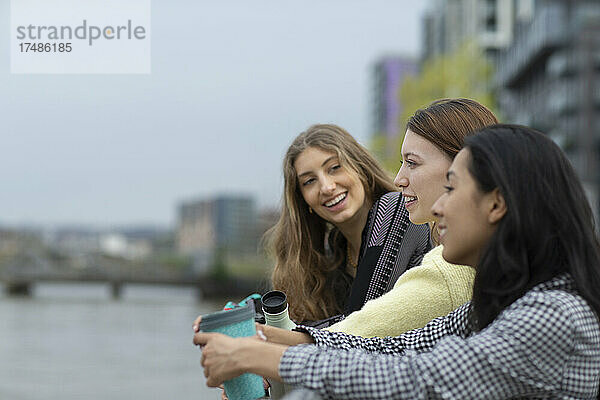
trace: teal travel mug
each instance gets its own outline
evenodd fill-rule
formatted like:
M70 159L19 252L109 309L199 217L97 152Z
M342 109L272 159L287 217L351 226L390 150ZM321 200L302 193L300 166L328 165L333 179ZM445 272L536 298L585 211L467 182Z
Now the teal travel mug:
M246 337L255 335L256 333L254 318L255 313L253 304L251 302L248 306L234 309L221 311L202 316L199 329L204 332L218 332L233 337ZM230 400L253 400L263 397L265 393L262 376L246 373L240 376L224 382L225 393Z

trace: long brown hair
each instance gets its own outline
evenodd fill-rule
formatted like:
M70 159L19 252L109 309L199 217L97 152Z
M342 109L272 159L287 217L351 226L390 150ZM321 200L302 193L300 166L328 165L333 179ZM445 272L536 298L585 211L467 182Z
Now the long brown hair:
M482 128L499 123L496 117L488 108L474 100L462 98L454 99L440 99L433 102L426 108L417 110L409 119L407 123L407 129L424 138L436 146L453 160L463 146L465 138ZM431 236L434 243L439 244L439 239L435 222L431 227Z
M376 160L347 132L339 126L328 124L318 124L310 127L296 138L287 151L283 161L284 187L281 212L278 223L265 234L267 251L275 260L275 265L272 275L272 288L283 291L288 295L290 316L297 321L316 320L327 318L342 312L336 288L343 278L339 267L344 261L346 240L337 228L320 217L315 213L311 213L301 193L294 164L298 156L309 147L314 147L337 154L341 166L357 174L365 190L365 201L372 203L388 192L397 190L393 184L391 177L384 171Z

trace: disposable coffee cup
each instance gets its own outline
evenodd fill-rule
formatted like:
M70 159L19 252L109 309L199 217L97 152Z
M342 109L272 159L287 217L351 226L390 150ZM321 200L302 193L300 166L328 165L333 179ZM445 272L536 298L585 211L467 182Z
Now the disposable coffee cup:
M247 305L249 306L221 311L202 316L199 327L200 331L207 332L218 332L233 337L246 337L255 335L256 333L254 318L254 308L252 304ZM262 377L254 374L246 373L224 383L225 393L230 400L253 400L263 397L265 393Z

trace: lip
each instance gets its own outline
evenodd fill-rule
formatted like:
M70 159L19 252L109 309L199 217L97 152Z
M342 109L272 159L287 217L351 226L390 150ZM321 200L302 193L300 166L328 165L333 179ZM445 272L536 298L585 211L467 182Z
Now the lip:
M418 197L414 196L416 198L412 200L408 200L405 194L404 197L404 201L405 207L408 211L408 209L413 207L418 201Z
M447 234L447 226L443 224L438 224L438 226L437 227L440 241L442 241L443 237Z
M346 203L348 199L348 192L346 191L347 192L342 192L335 195L330 198L322 203L322 207L326 210L331 212L331 211L335 212L340 210L344 208ZM340 195L342 194L346 194L346 197L341 201L335 205L331 207L325 206L326 203L334 199Z

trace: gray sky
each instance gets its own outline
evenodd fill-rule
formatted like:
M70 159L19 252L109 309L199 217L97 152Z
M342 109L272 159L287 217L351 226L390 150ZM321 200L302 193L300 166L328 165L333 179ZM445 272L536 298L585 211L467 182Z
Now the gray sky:
M10 75L9 44L9 0L0 0L0 63L0 109L2 114L0 180L4 195L0 197L0 225L73 223L105 226L143 223L174 224L178 202L218 193L254 194L260 206L279 205L282 187L281 160L288 145L297 134L313 123L331 122L341 125L366 145L370 127L371 65L381 55L398 53L417 56L420 48L420 24L425 2L402 0L271 1L237 0L216 2L182 0L152 1L152 75Z

